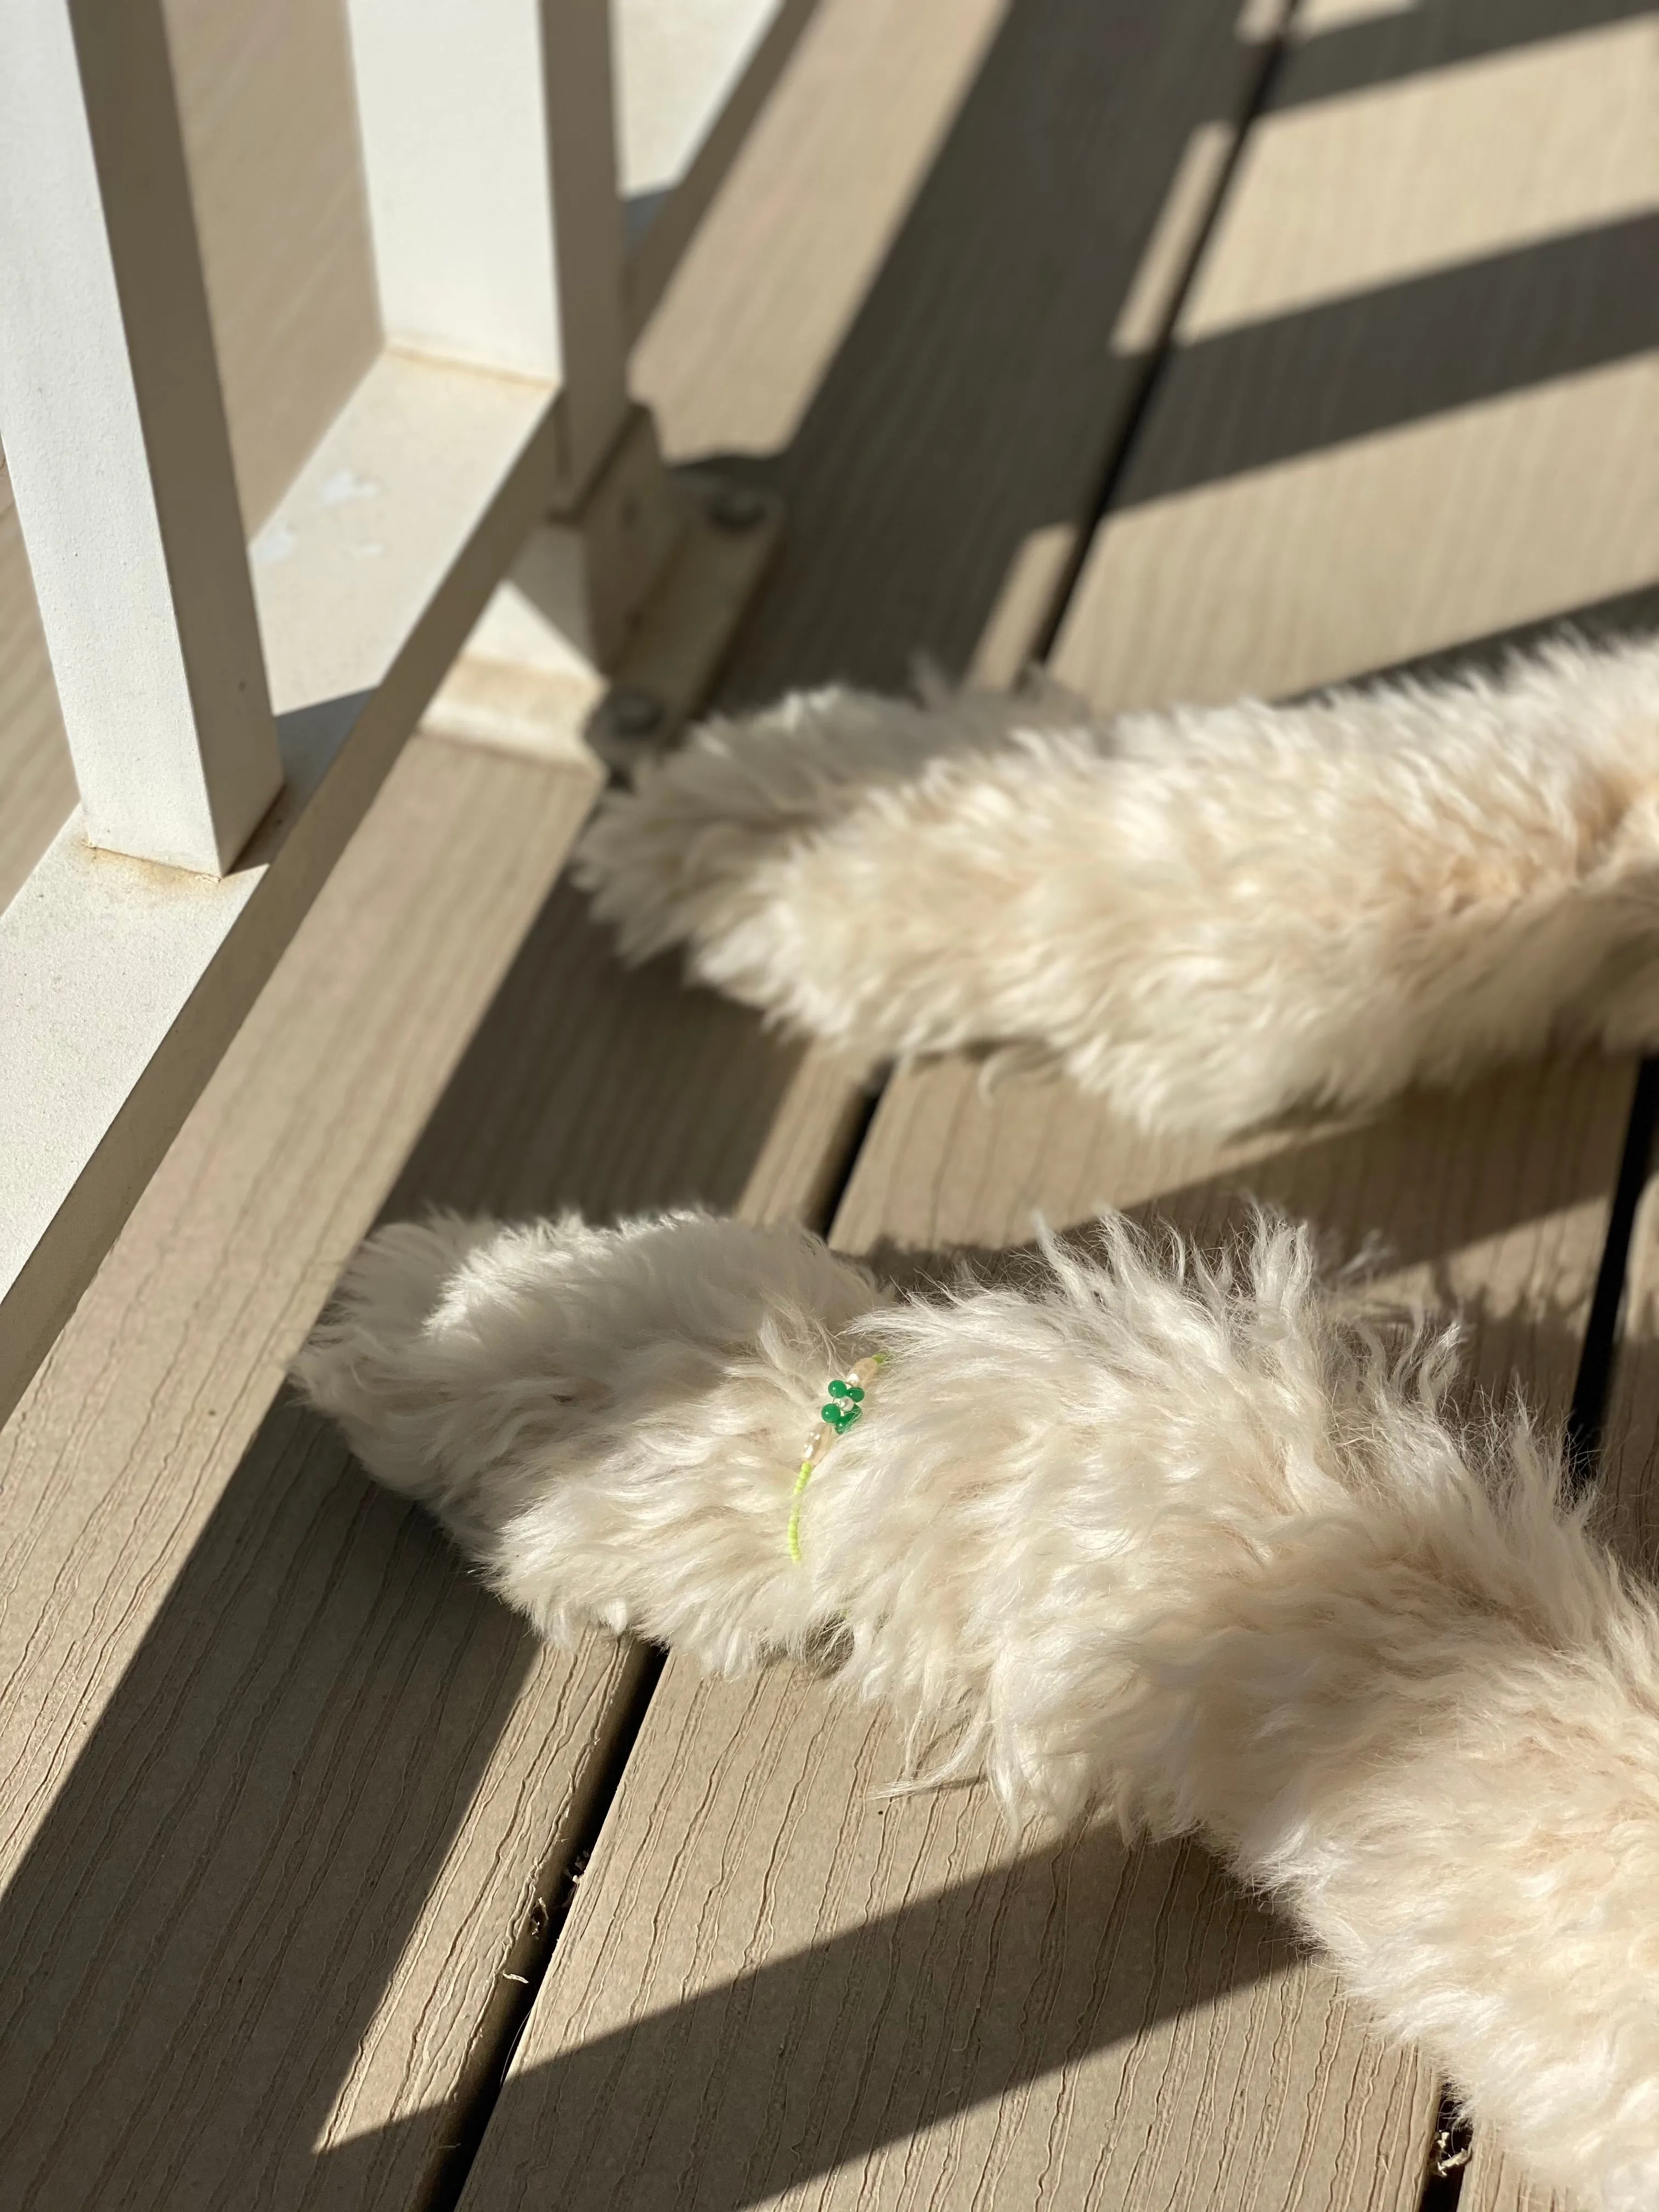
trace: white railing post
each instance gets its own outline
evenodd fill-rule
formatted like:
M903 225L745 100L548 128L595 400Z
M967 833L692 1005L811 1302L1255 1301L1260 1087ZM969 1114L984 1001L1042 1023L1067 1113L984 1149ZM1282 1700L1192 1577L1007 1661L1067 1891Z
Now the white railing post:
M579 496L617 438L628 411L625 290L625 230L617 141L617 97L610 0L541 0L548 140L551 166L559 310L564 349L564 441L570 496Z
M445 727L471 727L471 710L456 712L457 686L471 699L482 661L486 691L556 663L566 680L599 682L674 544L684 520L644 411L630 408L627 390L626 242L619 169L610 0L348 0L381 316L388 343L396 349L542 379L556 386L557 477L548 518L532 534L434 709Z
M605 0L350 0L380 283L390 338L260 532L255 623L159 0L0 0L0 418L85 800L0 917L0 1420L67 1317L417 720L465 739L568 760L617 672L609 726L627 748L665 736L702 691L776 539L776 502L667 476L647 414L626 398L622 230ZM706 205L714 143L731 151L714 79L676 70L670 143ZM112 861L88 839L95 841L219 875L216 882ZM281 709L287 782L280 787L270 696ZM720 0L753 28L769 0ZM742 60L728 40L722 83Z
M626 416L623 253L607 0L349 0L349 15L380 310L387 343L397 349L527 376L560 386L568 492L576 497L618 435Z
M227 871L283 782L159 0L5 0L0 9L0 428L92 843L209 874Z

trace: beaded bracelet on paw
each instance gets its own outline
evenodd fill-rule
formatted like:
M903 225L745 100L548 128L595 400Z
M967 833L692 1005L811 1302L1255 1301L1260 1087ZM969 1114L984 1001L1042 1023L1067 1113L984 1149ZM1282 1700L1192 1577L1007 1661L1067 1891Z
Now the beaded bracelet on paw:
M873 1379L873 1371L885 1363L886 1354L873 1354L865 1362L829 1382L826 1403L820 1409L818 1427L815 1428L799 1466L794 1486L787 1531L787 1547L791 1559L799 1563L799 1526L803 1497L812 1474L823 1451L861 1417L866 1394L862 1378Z

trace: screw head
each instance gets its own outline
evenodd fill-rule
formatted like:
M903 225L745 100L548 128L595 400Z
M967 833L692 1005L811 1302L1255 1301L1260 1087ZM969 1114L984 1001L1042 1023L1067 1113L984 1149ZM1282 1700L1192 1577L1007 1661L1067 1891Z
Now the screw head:
M607 703L609 721L617 734L630 738L646 738L659 726L665 716L662 702L651 693L638 687L623 686L611 691Z
M708 511L711 520L718 528L736 532L750 529L759 524L767 512L767 503L760 493L748 485L734 482L722 484L711 496Z

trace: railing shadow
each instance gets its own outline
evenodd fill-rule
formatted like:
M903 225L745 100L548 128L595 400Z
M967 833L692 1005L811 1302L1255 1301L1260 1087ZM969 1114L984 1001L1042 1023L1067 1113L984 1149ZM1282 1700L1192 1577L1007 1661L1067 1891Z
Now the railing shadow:
M1498 1067L1455 1091L1411 1091L1370 1114L1283 1121L1237 1145L1199 1151L1200 1170L1169 1181L1121 1206L1133 1219L1168 1224L1202 1243L1235 1235L1253 1202L1323 1224L1324 1258L1331 1267L1346 1266L1377 1239L1393 1269L1442 1265L1451 1253L1498 1238L1538 1218L1605 1194L1635 1077L1609 1085L1607 1063L1595 1053ZM1057 1078L1009 1079L1022 1093L1016 1110L1041 1103ZM968 1110L991 1121L998 1114L1000 1087L994 1079ZM1072 1195L1090 1213L1113 1196L1078 1185ZM1030 1182L1032 1212L1044 1208L1039 1173ZM1077 1219L1069 1211L1049 1224L1063 1231ZM1102 1130L1114 1127L1100 1108Z
M40 2210L362 2201L424 2159L425 2112L316 2154L313 2148L536 1658L528 1638L470 1582L433 1532L373 1490L336 1443L289 1402L274 1408L179 1571L125 1674L98 1714L68 1733L54 1799L0 1899L0 2196ZM1151 10L1140 0L1028 0L1011 14L776 473L793 511L793 535L723 696L729 704L787 685L845 676L902 682L917 648L965 665L1012 557L1035 528L1087 519L1133 390L1112 362L1113 325L1192 129L1224 112L1245 65L1232 40L1235 0ZM1193 1853L1150 1856L1136 1881L1163 1882L1174 1917L1119 1930L1127 1948L1098 1953L1100 1904L1123 1872L1116 1848L1097 1835L793 1960L770 1962L628 2033L629 2045L670 2075L689 2050L774 2032L777 2021L828 2021L849 2063L879 2032L892 2057L880 2098L839 2075L812 2109L775 2134L736 2129L720 2142L668 2132L665 2156L707 2160L703 2202L738 2206L1138 2030L1148 2003L1187 2004L1274 1969L1283 1936L1267 1921L1164 1984L1141 1964L1209 1875ZM664 966L623 977L566 890L554 893L389 1205L400 1212L428 1200L507 1213L577 1204L599 1216L693 1198L729 1206L739 1194L794 1064L746 1015L684 991ZM1010 1946L969 2011L929 1964L971 1948L984 1924L994 1878L1030 1941ZM509 2099L558 2092L562 2109L598 2108L622 2046L614 2039L557 2061L562 2074L514 2081ZM1410 407L1429 409L1455 391L1413 370ZM597 2168L558 2199L582 2208L603 2200ZM1506 8L1459 6L1501 44ZM1577 283L1565 246L1534 264ZM655 2203L685 2201L665 2163ZM1570 345L1548 356L1553 375L1580 358ZM1501 1194L1485 1201L1489 1226L1504 1217Z
M1299 1955L1282 1923L1248 1904L1217 1909L1221 1875L1203 1852L1188 1844L1127 1852L1112 1832L1098 1829L997 1866L793 1954L776 1958L509 2077L496 2110L518 2140L548 2149L531 2170L489 2173L490 2212L514 2204L558 2205L562 2212L732 2211L769 2202L868 2154L1152 2031L1159 2021L1288 1969ZM332 2148L323 2160L342 2202L356 2202L380 2146L371 2139ZM547 2143L548 2114L557 2113L557 2142Z
M890 690L908 684L918 653L949 672L966 669L1015 558L1030 534L1054 524L1085 524L1145 377L1146 361L1113 351L1113 331L1194 131L1239 113L1260 67L1260 54L1235 38L1237 8L1212 0L1182 0L1151 11L1139 0L1024 0L1009 9L854 318L786 450L772 457L720 456L720 465L775 483L787 501L790 527L771 586L757 605L722 687L728 703L763 701L785 687L843 678Z
M113 1692L74 1748L73 1762L0 1901L0 2194L8 2204L68 2208L241 2203L240 2176L259 2173L260 2201L303 2201L315 2185L311 2150L538 1658L534 1639L477 1583L427 1519L368 1482L333 1431L284 1396L261 1425ZM668 963L623 977L580 900L562 888L540 915L389 1200L388 1215L435 1203L509 1214L580 1206L595 1218L688 1200L736 1206L798 1057L763 1040L742 1010L682 991Z
M1333 26L1298 45L1295 67L1274 87L1267 103L1269 112L1401 82L1417 75L1516 51L1537 43L1588 32L1652 13L1652 0L1413 0L1411 7Z
M792 530L771 588L757 605L724 684L726 704L750 705L791 685L846 679L890 690L908 684L919 653L948 672L964 672L1021 550L1053 529L1087 526L1109 483L1114 506L1129 506L1636 356L1659 344L1650 282L1656 219L1637 216L1278 314L1171 348L1156 362L1119 349L1114 334L1142 253L1194 131L1235 113L1256 59L1236 44L1232 11L1193 6L1162 10L1156 40L1135 0L1107 0L1085 15L1068 0L1032 0L1012 13L790 446L775 457L720 456L720 465L774 483L788 501ZM1266 87L1265 114L1655 11L1626 0L1426 0L1426 4L1293 42ZM1146 421L1121 469L1117 445L1145 398Z
M1172 352L1160 380L1157 404L1183 425L1180 441L1150 441L1127 470L1116 498L1123 507L1149 501L1650 351L1659 344L1659 307L1648 278L1659 260L1659 216L1646 215L1576 233L1185 342Z

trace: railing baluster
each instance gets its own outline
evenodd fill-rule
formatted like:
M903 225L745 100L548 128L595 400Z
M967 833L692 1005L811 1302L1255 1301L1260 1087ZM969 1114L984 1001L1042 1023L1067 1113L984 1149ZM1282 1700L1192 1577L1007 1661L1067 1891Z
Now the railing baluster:
M616 93L610 0L541 0L560 314L565 355L563 408L569 498L580 494L622 429L628 410L624 275L625 234L617 143Z
M7 0L0 11L0 428L92 843L210 874L227 872L282 781L159 0Z
M626 411L623 283L623 228L618 196L608 0L349 0L349 23L381 311L387 342L395 347L561 383L569 493L578 494L621 429Z
M708 487L692 494L664 470L648 414L626 397L623 246L607 0L349 0L368 185L387 342L264 529L256 619L159 0L0 0L0 419L84 801L0 918L0 1420L72 1308L419 716L461 737L566 757L651 594L662 586L633 669L633 708L665 732L697 690L763 568L776 518L750 501L756 529L708 520ZM94 844L223 877L188 886L164 870L108 865ZM287 788L270 714L273 690L283 709Z

